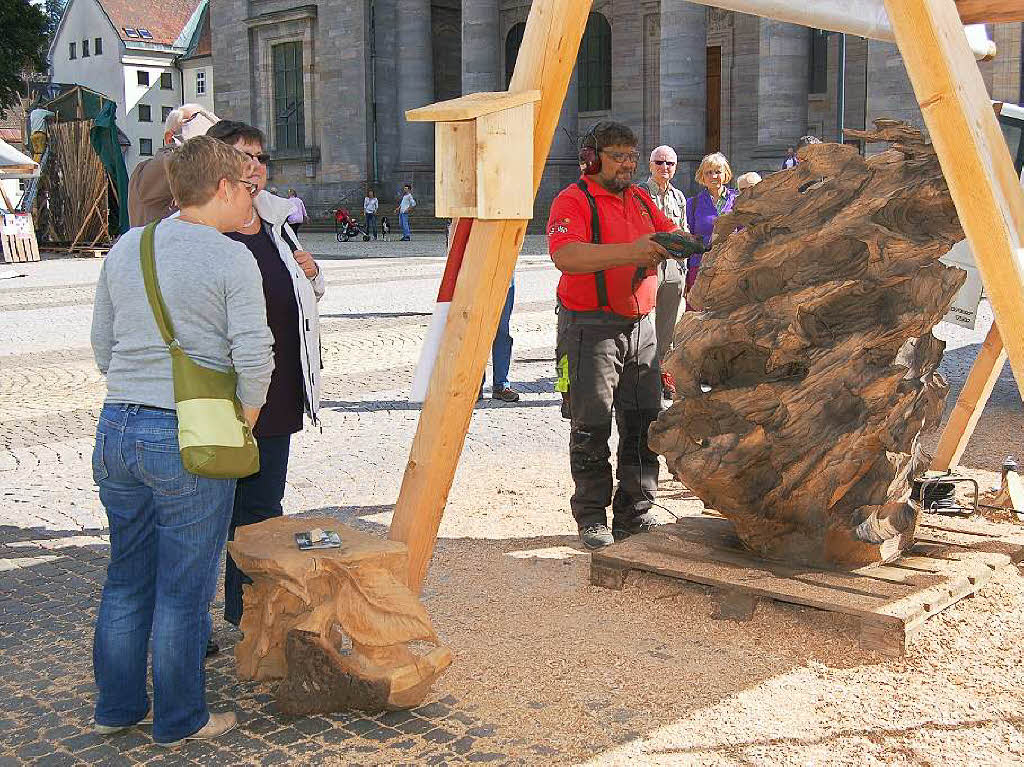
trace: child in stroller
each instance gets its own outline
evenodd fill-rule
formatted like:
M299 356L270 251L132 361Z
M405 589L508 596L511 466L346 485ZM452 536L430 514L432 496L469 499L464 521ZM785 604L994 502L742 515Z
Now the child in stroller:
M348 242L353 238L361 235L364 242L370 241L370 236L344 208L339 208L335 210L335 223L337 242Z

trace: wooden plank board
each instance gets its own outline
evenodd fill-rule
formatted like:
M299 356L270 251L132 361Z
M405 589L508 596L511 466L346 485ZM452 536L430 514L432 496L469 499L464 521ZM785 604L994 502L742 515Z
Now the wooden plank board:
M956 7L963 24L986 23L1007 23L1024 21L1024 0L956 0Z
M836 571L765 561L744 550L727 519L704 515L683 519L594 552L591 567L591 584L621 589L629 571L645 571L710 587L720 595L719 617L747 618L756 600L765 598L852 616L859 620L859 639L864 646L891 654L902 654L909 636L928 618L974 592L1014 562L1024 558L1024 536L1002 536L944 530L926 521L919 528L924 539L916 542L909 554L890 564L865 567L852 571Z
M1007 359L1007 354L1002 342L997 324L993 323L966 380L939 440L931 466L932 471L946 471L958 464L977 425Z
M409 587L419 592L436 543L437 533L474 408L477 393L526 228L527 220L474 220L443 335L408 460L389 536L407 544L409 552ZM592 3L588 0L533 0L509 90L515 92L541 91L534 113L533 188L535 195L540 183Z
M476 93L406 111L406 119L410 121L445 122L471 120L500 111L539 101L543 97L540 89L511 89L509 91Z
M897 43L955 205L990 300L1019 387L1024 380L1024 260L1020 249L1024 232L1024 196L1003 135L992 108L982 76L962 32L962 23L953 0L884 0Z

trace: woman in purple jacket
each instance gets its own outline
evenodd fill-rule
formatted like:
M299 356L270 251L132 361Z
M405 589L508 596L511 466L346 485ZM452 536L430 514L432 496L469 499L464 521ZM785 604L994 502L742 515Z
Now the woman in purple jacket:
M704 156L695 174L696 181L706 188L696 196L686 200L686 215L690 232L702 236L706 248L710 245L715 221L718 216L732 209L737 192L725 185L732 179L733 175L726 157L718 152ZM689 291L696 279L702 256L698 254L688 258L684 293Z

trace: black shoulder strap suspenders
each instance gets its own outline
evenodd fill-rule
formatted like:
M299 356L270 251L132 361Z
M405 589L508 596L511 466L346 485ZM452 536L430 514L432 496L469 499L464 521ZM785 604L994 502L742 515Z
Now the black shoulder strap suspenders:
M601 244L599 217L596 202L584 181L581 179L576 182L577 187L583 192L589 204L591 215L591 244ZM606 276L604 271L599 271L594 274L598 302L600 309L611 308L608 298ZM630 187L633 197L639 201L647 211L652 223L654 218L653 212L644 197L637 193L635 185ZM647 269L641 266L636 269L633 280L633 290L637 287L647 275Z
M601 244L600 226L597 205L585 182L581 178L576 184L586 197L591 211L591 229L592 233L591 244ZM597 271L595 275L595 284L599 308L601 309L610 308L608 297L606 276L604 271Z

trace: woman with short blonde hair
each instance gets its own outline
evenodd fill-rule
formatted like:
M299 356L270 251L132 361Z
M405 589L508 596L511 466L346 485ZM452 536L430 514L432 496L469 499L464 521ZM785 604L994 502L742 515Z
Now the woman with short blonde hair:
M211 630L210 608L232 512L236 480L202 477L186 469L181 459L171 353L159 330L147 294L141 264L142 227L127 231L108 252L96 288L91 340L97 367L106 377L107 393L100 413L91 467L110 527L110 559L95 627L93 658L97 695L94 731L106 736L136 725L152 713L153 737L157 743L171 747L185 740L216 737L236 725L234 712L211 712L206 704L203 666ZM153 234L156 283L178 347L203 367L236 374L236 395L248 423L255 423L264 404L274 367L273 337L268 326L259 269L245 247L222 234L237 229L251 215L255 185L246 179L248 157L209 137L190 138L170 155L167 170L170 187L180 206L180 215L158 221ZM148 655L152 654L152 709L147 689Z
M696 181L706 188L694 197L686 200L686 212L689 231L702 237L706 247L710 246L715 222L718 216L731 210L736 196L737 191L726 186L733 176L730 165L724 154L716 152L706 155L702 160L695 174ZM702 256L698 254L687 258L687 269L684 293L688 293L697 276Z

